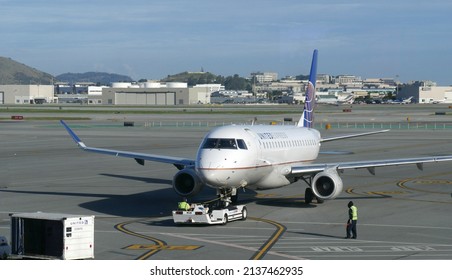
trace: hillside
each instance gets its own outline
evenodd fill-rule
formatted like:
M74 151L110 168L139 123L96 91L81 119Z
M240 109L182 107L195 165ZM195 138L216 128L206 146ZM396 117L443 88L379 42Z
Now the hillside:
M220 76L218 76L208 72L184 72L178 74L172 75L168 75L166 78L162 79L162 82L187 82L189 86L192 86L198 84L218 83L222 83L224 82L224 78Z
M0 57L0 84L4 85L11 84L52 84L54 77L47 73L38 70L8 58Z
M98 84L103 85L109 85L113 82L131 82L134 80L128 76L116 74L107 73L103 72L88 72L84 73L67 73L56 76L56 80L60 82L76 83L77 82L89 82Z

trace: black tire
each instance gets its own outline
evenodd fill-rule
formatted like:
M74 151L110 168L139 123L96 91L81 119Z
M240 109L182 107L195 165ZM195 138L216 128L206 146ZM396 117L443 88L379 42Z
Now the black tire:
M311 188L306 188L305 193L305 204L311 204L313 200L314 196L313 192Z
M247 208L245 207L243 207L242 212L242 219L240 220L246 220L247 218Z
M223 225L226 225L228 222L228 215L226 214L224 214Z

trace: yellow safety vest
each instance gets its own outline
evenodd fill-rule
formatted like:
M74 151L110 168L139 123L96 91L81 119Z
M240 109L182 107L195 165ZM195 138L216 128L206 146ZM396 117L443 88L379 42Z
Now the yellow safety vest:
M187 210L191 207L190 206L187 202L183 201L184 202L179 202L178 207L180 210Z
M358 220L357 206L356 208L356 206L352 206L350 207L352 215L352 220Z

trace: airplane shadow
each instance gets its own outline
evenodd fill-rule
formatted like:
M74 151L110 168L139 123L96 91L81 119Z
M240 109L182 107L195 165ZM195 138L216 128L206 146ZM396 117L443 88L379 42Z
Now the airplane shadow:
M262 205L281 208L289 208L308 209L312 209L318 207L324 203L328 203L328 201L324 201L323 203L317 203L315 199L312 203L308 204L305 203L304 197L300 196L301 197L292 197L274 198L268 197L270 198L261 198L255 195L252 198L249 194L246 198L240 200L239 203L248 203L252 202L257 204ZM352 198L348 197L340 197L334 200L348 200L346 201L355 200L380 199L390 198L392 196L384 195L377 195L373 196L356 196Z
M127 176L107 174L100 174L102 175L129 180L135 180L144 182L153 185L166 185L169 187L156 189L150 189L149 191L131 194L116 194L112 191L108 193L92 192L96 190L96 186L84 186L84 189L89 188L90 192L78 192L72 187L68 192L63 188L59 191L48 191L12 189L8 187L0 188L0 193L10 193L49 196L55 196L60 202L55 202L55 206L58 207L57 203L64 206L64 197L78 197L84 201L91 200L87 202L82 202L77 205L80 207L101 214L106 215L141 218L139 217L167 216L171 215L171 211L177 208L177 203L181 200L180 196L175 193L171 186L171 180L156 178ZM204 188L192 201L208 201L217 196L215 190L208 188ZM126 184L115 187L119 190L131 188ZM43 211L43 209L36 209L33 211Z
M106 215L130 217L144 217L155 216L165 214L169 214L172 209L177 206L177 201L180 200L179 196L170 188L169 188L128 195L119 195L108 193L91 193L47 191L25 191L19 190L1 189L0 192L7 193L27 194L34 195L56 196L64 199L64 197L76 197L95 198L95 200L78 204L79 207ZM36 209L36 211L42 211L42 209ZM120 188L125 188L128 186L124 186Z
M312 209L317 207L317 203L306 204L303 198L299 198L296 197L292 198L264 198L266 199L258 198L256 199L255 203L259 205L263 205L272 207L285 208L291 208L308 209Z
M78 206L100 214L127 217L157 217L172 216L172 210L177 209L177 203L182 199L174 191L171 186L172 181L167 179L133 176L109 174L104 173L100 175L121 179L140 181L152 185L164 185L168 187L131 194L99 193L91 192L74 192L72 187L70 191L41 191L17 190L7 188L1 188L0 192L9 193L55 196L63 198L66 197L75 197L86 198L85 200L93 199L87 202L81 202ZM260 205L283 208L313 209L317 207L317 203L305 204L303 196L295 197L259 197L255 191L247 190L245 193L239 192L239 197L238 204L246 204L253 203ZM211 188L205 187L202 191L193 198L188 199L190 203L201 203L210 201L216 198L216 190ZM363 197L353 197L352 200L367 199L378 199L387 198L387 196L365 196ZM158 221L162 226L169 225L170 220L166 221ZM126 184L117 186L118 189L126 189L130 187ZM96 186L92 186L91 190L96 190ZM339 199L350 200L350 198L336 198ZM36 209L36 211L42 211L42 209ZM65 202L58 202L62 204Z
M100 173L99 175L116 178L128 180L140 181L145 183L156 184L172 185L172 180L164 179L153 178L147 177L142 177L126 175L121 175L104 173Z

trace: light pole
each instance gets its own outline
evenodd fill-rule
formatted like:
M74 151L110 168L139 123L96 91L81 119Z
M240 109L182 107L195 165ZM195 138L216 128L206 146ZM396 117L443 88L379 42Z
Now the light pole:
M398 100L398 81L397 81L399 77L399 75L396 75L396 82L395 80L396 88L396 97Z

